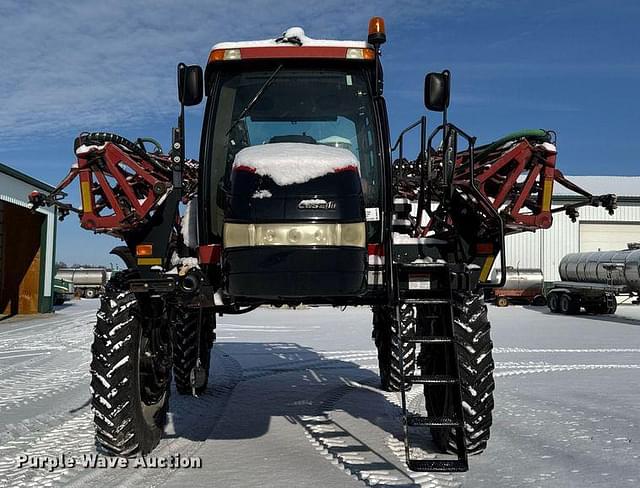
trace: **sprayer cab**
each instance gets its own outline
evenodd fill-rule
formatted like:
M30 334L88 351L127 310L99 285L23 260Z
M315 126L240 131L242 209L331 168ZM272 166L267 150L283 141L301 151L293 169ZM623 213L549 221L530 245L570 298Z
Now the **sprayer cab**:
M201 151L203 213L200 227L204 245L221 245L221 265L224 292L237 301L278 300L286 302L340 302L365 295L367 290L368 243L381 243L382 233L380 217L384 187L383 162L386 132L379 104L377 45L361 41L331 41L311 39L300 27L294 27L272 40L216 44L211 51L205 77L207 104Z

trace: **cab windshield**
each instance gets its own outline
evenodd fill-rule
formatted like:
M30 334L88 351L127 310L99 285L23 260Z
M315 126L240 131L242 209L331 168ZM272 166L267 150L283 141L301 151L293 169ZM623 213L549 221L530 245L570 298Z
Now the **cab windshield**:
M212 208L218 209L213 214L213 230L216 235L221 227L221 209L216 206L216 193L220 185L227 183L235 156L241 149L249 146L285 142L320 144L346 149L352 152L360 162L362 185L366 206L379 206L381 186L381 173L371 97L365 72L361 68L347 69L297 69L282 67L277 71L275 66L267 71L221 72L214 95L213 131L209 144L212 163ZM258 99L251 103L262 88L262 92ZM271 82L265 86L271 76Z

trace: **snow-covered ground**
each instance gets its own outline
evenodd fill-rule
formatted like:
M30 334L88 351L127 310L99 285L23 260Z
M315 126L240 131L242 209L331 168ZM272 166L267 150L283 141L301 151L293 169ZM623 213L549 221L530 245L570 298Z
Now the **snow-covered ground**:
M0 486L95 486L354 487L363 485L445 487L584 487L635 487L640 485L640 308L624 305L613 318L551 316L545 308L510 307L505 309L490 307L495 347L497 386L492 438L487 452L471 459L470 471L462 475L411 473L404 467L398 396L377 390L377 361L370 335L370 313L365 309L338 310L320 307L295 311L264 309L242 316L225 316L219 320L209 393L198 399L172 396L170 423L154 457L161 458L177 455L202 459L201 469L59 467L55 469L16 467L20 455L76 458L94 452L88 387L91 334L97 300L81 300L62 307L54 316L11 322L0 322ZM418 390L409 393L410 404L418 405L422 398Z

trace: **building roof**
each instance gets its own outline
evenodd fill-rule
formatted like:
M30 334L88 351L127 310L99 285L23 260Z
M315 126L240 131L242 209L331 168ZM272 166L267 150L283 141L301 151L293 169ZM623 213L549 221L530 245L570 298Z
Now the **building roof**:
M640 197L640 176L567 176L568 179L589 192L596 195L613 193L620 197ZM556 183L554 186L554 196L572 196L576 194Z
M48 184L19 171L0 162L0 174L5 174L19 180L24 182L37 188L44 191L49 192L53 191L55 188Z

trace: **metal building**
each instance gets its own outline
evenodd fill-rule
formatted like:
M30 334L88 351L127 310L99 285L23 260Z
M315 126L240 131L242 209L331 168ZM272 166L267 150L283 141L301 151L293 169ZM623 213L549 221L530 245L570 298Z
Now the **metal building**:
M640 177L610 176L573 176L569 179L594 194L614 193L618 195L618 208L612 217L603 208L583 207L579 209L579 216L575 224L563 213L554 214L554 221L551 229L534 233L524 233L506 237L507 265L524 268L542 268L545 282L559 280L558 267L560 261L567 253L603 250L615 250L626 249L628 243L640 242ZM552 203L559 205L575 201L572 193L557 185Z
M52 310L53 301L52 297L56 223L56 214L54 209L42 208L33 213L28 207L28 195L34 190L49 192L53 190L51 186L12 168L0 163L0 316L8 316L18 314L44 313Z

